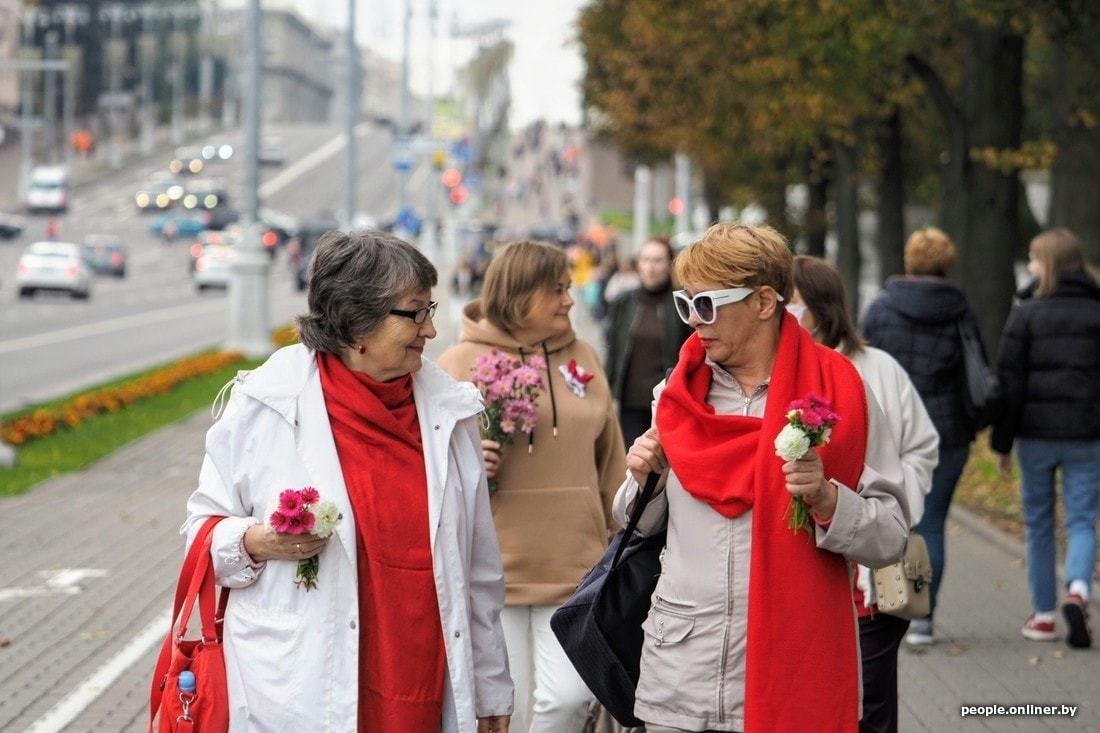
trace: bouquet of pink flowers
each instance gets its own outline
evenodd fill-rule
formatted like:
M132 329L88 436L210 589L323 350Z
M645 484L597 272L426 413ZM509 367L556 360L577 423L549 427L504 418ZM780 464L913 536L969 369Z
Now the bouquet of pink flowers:
M811 448L822 446L829 442L832 430L840 418L831 408L826 400L809 393L804 399L791 402L787 409L788 424L781 430L775 441L776 455L787 461L800 460ZM792 498L785 516L789 517L788 526L794 533L803 528L812 534L813 528L809 512L801 499Z
M310 534L317 537L329 537L342 516L334 502L321 500L318 491L312 487L305 487L299 490L287 489L281 492L268 513L266 525L276 533L296 535ZM317 588L316 580L319 570L319 554L312 557L298 560L295 585L308 591Z
M483 395L485 406L482 423L482 435L485 439L499 442L502 447L512 443L517 432L521 431L529 435L533 432L537 420L536 402L543 386L541 374L547 367L543 357L531 356L526 364L519 360L494 349L480 357L475 361L473 383ZM496 490L495 481L489 480L490 491Z

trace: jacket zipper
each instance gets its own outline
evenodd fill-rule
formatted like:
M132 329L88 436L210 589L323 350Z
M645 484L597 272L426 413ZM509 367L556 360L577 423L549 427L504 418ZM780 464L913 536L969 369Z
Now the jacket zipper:
M718 678L717 704L717 721L721 723L725 720L724 705L725 677L728 660L728 646L733 607L733 586L732 579L733 557L733 543L732 539L733 529L731 522L727 522L727 561L725 577L725 582L727 591L726 608L723 629L722 656Z

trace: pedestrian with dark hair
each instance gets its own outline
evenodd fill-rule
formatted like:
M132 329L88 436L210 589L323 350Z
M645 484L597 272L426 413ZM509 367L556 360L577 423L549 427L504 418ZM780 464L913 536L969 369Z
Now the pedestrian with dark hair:
M639 283L637 287L621 293L610 303L605 333L607 350L606 361L609 381L616 400L625 443L630 446L652 423L652 390L664 376L666 370L676 363L680 348L692 330L676 316L672 293L672 270L674 252L667 238L657 236L643 244L636 261Z
M443 733L504 733L514 700L500 615L503 604L503 570L490 510L478 428L481 400L474 386L456 381L422 356L426 342L434 336L436 269L414 246L380 232L331 232L318 241L309 278L308 313L298 319L301 343L280 349L257 369L237 376L225 412L208 433L198 488L189 499L183 531L192 541L210 517L223 517L213 529L210 553L217 584L232 589L223 620L230 731L439 731ZM280 530L272 508L300 511L285 504L287 488L335 504L328 535ZM302 585L300 563L315 558L312 584Z
M1020 472L1023 509L1026 526L1028 583L1034 611L1021 629L1025 638L1049 642L1056 639L1055 614L1057 600L1055 524L1056 476L1060 471L1068 546L1065 561L1065 597L1061 609L1067 625L1066 640L1071 647L1084 648L1092 645L1088 614L1096 552L1096 524L1100 499L1100 287L1088 272L1080 241L1069 229L1059 228L1041 234L1030 242L1028 270L1038 280L1034 295L1013 308L1005 325L997 368L1005 407L992 432L992 448L1000 455L999 466L1007 480L1010 476L1011 451L1015 446Z
M819 343L839 351L850 359L880 404L888 427L898 447L911 530L922 518L925 496L931 488L931 477L938 460L938 434L910 378L896 360L884 351L867 345L857 331L851 317L843 281L838 271L823 259L805 256L794 257L794 289L788 309ZM870 567L858 566L858 580L854 595L859 622L863 693L863 713L859 729L864 733L896 733L898 726L897 664L899 647L909 626L908 620L877 611Z

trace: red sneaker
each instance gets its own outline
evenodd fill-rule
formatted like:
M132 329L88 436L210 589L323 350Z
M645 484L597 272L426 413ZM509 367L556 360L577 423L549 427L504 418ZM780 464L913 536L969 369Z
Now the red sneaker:
M1043 621L1037 620L1033 614L1025 623L1021 631L1024 637L1036 641L1054 641L1057 639L1054 621Z
M1068 631L1066 639L1069 646L1077 648L1089 648L1092 643L1091 633L1088 623L1088 613L1087 604L1081 596L1075 593L1071 593L1067 597L1065 602L1062 606L1062 612L1068 626Z

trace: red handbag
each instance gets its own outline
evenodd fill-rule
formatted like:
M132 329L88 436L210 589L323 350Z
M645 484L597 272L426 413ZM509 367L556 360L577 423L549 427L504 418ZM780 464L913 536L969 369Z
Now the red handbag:
M173 609L173 623L162 646L152 679L150 699L150 733L156 728L160 733L218 733L229 730L229 702L222 639L222 626L229 590L222 589L215 613L215 598L216 588L210 554L212 530L223 517L213 516L203 524L189 550L179 576ZM201 637L197 639L183 639L197 598L201 625Z

